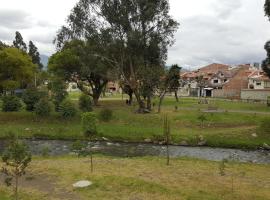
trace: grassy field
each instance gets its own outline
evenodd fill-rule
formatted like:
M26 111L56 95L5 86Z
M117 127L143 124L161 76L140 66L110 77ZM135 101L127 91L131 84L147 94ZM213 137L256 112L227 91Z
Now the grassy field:
M136 106L125 106L125 96L123 100L119 96L115 97L108 97L101 100L99 106L93 111L98 113L104 107L113 109L113 119L109 122L100 122L98 126L98 134L97 138L105 137L115 141L120 141L143 142L146 138L158 142L163 140L162 126L164 113L167 113L171 122L171 128L173 143L178 144L184 141L191 145L197 145L199 137L203 136L208 146L219 147L250 148L257 148L266 143L270 144L270 139L269 134L262 133L258 128L262 120L266 118L270 118L270 115L258 114L226 112L222 113L203 113L199 110L206 106L198 104L195 99L184 98L178 104L171 98L167 98L164 103L161 114L156 113L157 108L155 107L153 113L144 115L135 113ZM80 116L80 112L75 118L68 120L63 120L55 113L46 118L38 118L32 113L22 111L15 113L6 113L0 112L0 138L6 138L9 132L17 133L22 138L70 139L83 139L83 135L81 131ZM252 106L254 106L253 110L267 112L270 110L264 105L216 100L218 107L222 109L229 108L235 109L237 107L242 111L250 111ZM69 97L77 104L78 93L73 94ZM202 124L198 117L203 114L207 120ZM180 109L175 112L175 105ZM251 135L257 133L257 138ZM190 110L181 109L182 108L190 108Z
M134 199L146 200L150 199L163 200L241 200L270 200L270 181L269 166L264 165L246 164L235 163L227 166L225 170L225 176L221 176L219 172L219 163L215 162L187 159L172 159L170 167L165 165L165 158L150 157L140 158L128 158L106 157L98 155L94 157L94 172L90 173L89 158L64 157L58 158L47 158L49 159L36 158L31 164L25 180L21 180L21 188L24 193L32 194L28 191L35 191L36 197L44 197L40 199L68 199L84 200L93 199L97 200L106 199ZM84 189L73 189L72 184L80 180L86 180L93 181L93 185ZM10 200L7 189L0 184L0 200ZM234 177L233 186L233 193L231 179L232 175ZM33 200L36 198L28 197L27 200ZM6 193L6 196L1 196Z

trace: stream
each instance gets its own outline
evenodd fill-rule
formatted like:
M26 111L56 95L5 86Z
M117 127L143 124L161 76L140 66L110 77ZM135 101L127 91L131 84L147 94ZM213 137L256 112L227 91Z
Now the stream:
M248 150L232 149L222 148L200 147L169 146L169 150L170 156L175 158L180 157L185 157L208 160L213 161L220 161L223 159L229 159L233 157L235 161L242 162L247 162L261 164L270 164L270 151L262 150ZM158 145L141 143L125 143L104 141L92 142L83 142L86 144L88 144L95 153L100 153L105 155L125 157L152 156L166 156L166 146L162 145ZM46 150L49 155L53 156L57 156L66 155L73 153L71 147L74 141L55 140L25 140L31 151L35 155L42 155ZM5 141L1 140L0 143L0 152L2 152L5 146Z

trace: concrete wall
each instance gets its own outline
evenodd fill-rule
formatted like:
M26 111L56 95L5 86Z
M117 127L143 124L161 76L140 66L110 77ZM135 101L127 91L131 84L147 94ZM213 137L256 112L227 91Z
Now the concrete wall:
M241 99L247 100L251 99L249 100L259 100L266 101L268 96L270 96L270 89L266 90L253 90L247 89L249 90L242 90L241 93Z
M216 89L212 91L212 97L219 98L237 98L238 98L238 100L240 95L239 90L235 89Z

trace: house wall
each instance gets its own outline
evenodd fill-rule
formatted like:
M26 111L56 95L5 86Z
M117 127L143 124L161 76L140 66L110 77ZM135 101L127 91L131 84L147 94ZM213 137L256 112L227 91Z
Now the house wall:
M242 90L241 93L241 99L248 100L261 100L265 101L268 99L266 98L270 96L270 89L258 90L252 89L248 89L246 90Z

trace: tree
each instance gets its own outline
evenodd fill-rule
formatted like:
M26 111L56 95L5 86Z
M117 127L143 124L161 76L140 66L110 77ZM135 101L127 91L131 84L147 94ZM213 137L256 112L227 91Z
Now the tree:
M267 41L264 47L264 49L265 49L267 53L267 57L262 63L262 68L269 77L270 77L270 41ZM265 14L269 19L270 21L270 0L266 0L265 3L264 8Z
M0 42L0 50L3 50L4 48L8 48L9 46L1 41Z
M58 76L69 82L75 82L80 90L85 94L91 96L93 99L94 105L97 105L100 97L109 80L110 72L111 68L99 57L95 56L96 48L98 41L90 40L85 42L80 40L75 40L66 43L62 50L58 52L51 57L49 61L49 70Z
M178 91L178 90L180 86L180 76L181 66L180 68L177 64L173 64L175 65L172 65L170 69L168 75L168 79L167 77L168 81L169 87L170 92L174 92L175 96L177 102L179 102L178 93L177 95Z
M20 88L26 88L26 86L32 83L33 83L34 75L36 70L36 66L32 63L31 59L27 54L16 48L5 48L2 50L0 50L0 92L4 93L8 91L9 91L13 92L15 89Z
M28 148L25 144L14 137L7 148L6 149L3 154L2 159L5 165L3 166L2 171L3 174L6 175L5 183L9 186L12 184L12 180L15 179L14 191L14 195L16 200L18 199L18 194L19 178L25 174L25 171L31 161L31 154Z
M42 70L43 66L43 64L42 64L40 59L40 55L38 51L38 49L31 40L29 43L28 49L29 47L28 55L32 58L32 62L38 66L39 70Z
M24 43L23 38L21 34L19 33L21 32L16 31L15 34L15 40L13 42L14 47L19 49L25 52L27 51L27 47L25 41Z
M142 92L145 88L143 81L148 74L140 72L148 72L151 70L155 71L156 67L163 67L167 56L167 47L173 44L173 36L179 24L169 16L169 4L168 0L149 0L145 1L139 0L128 0L124 1L118 0L80 0L73 9L67 20L68 24L60 29L56 39L57 47L60 48L64 45L65 41L78 38L91 39L100 39L99 48L103 51L97 51L94 55L101 58L117 68L120 76L133 91L138 103L140 112L145 111L145 104L142 97Z
M161 110L161 106L164 98L167 92L172 92L172 90L175 94L176 101L178 102L178 97L177 92L180 85L180 72L181 68L176 64L175 64L171 66L169 70L164 70L160 75L159 84L157 90L159 94L158 95L159 99L158 112L162 111Z

